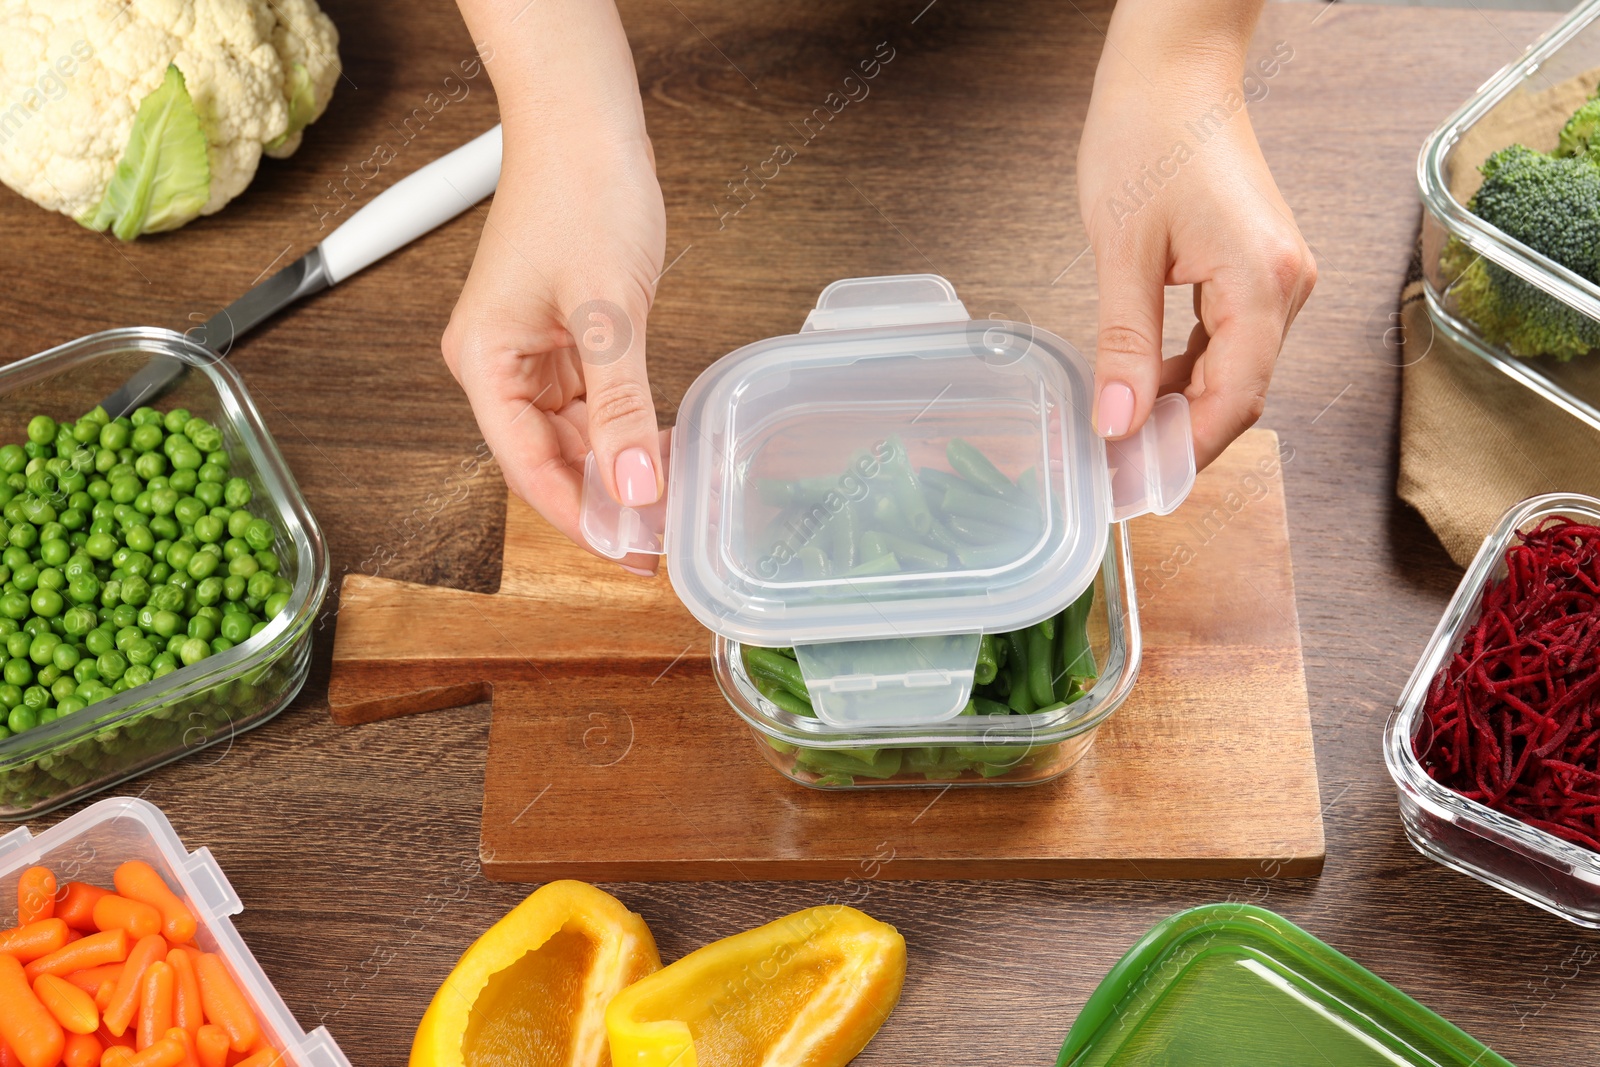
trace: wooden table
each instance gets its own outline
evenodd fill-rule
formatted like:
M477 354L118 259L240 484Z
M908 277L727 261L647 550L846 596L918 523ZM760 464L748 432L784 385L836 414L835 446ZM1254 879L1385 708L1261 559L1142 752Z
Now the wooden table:
M1322 282L1288 341L1264 420L1295 450L1285 473L1328 840L1327 870L1318 881L874 883L864 906L906 933L911 974L896 1015L861 1064L1047 1063L1089 992L1128 945L1161 916L1203 902L1240 898L1278 909L1523 1065L1593 1064L1600 1049L1600 939L1422 859L1405 843L1378 745L1383 722L1458 576L1421 522L1394 498L1398 374L1381 345L1417 224L1413 160L1426 132L1551 21L1552 15L1270 4L1256 49L1285 41L1294 54L1250 109L1263 145L1322 268ZM795 328L823 284L844 275L936 270L952 279L973 309L1027 317L1070 337L1091 338L1095 284L1073 190L1073 152L1107 13L1102 4L926 2L755 5L637 1L626 5L669 212L668 271L651 324L652 379L665 422L698 368L741 343ZM461 950L527 890L481 878L476 848L487 708L480 706L346 730L329 724L323 700L334 604L316 646L320 667L293 710L233 746L162 770L127 787L164 806L190 846L210 845L247 905L238 926L303 1024L327 1023L356 1064L401 1064L425 1001ZM503 492L436 346L482 226L476 212L259 331L234 356L325 528L337 575L354 570L489 592L497 583ZM472 46L447 0L372 5L328 0L345 34L346 75L331 110L292 162L269 165L239 203L176 236L125 247L0 195L5 305L0 341L13 358L101 327L203 318L270 268L311 246L343 180L354 203L495 121L487 80L467 81L468 96L430 113ZM652 924L666 958L827 896L826 883L613 885ZM881 41L893 52L865 99L849 105L803 148L802 122ZM734 218L726 184L769 158L778 139L800 151ZM384 140L398 153L373 181L355 177ZM1169 345L1188 332L1184 293L1173 298Z

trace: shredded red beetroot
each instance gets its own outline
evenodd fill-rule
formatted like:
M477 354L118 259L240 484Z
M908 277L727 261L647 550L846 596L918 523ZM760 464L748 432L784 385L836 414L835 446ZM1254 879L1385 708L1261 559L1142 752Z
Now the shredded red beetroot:
M1553 518L1522 534L1506 554L1507 576L1486 588L1478 619L1465 632L1460 650L1435 678L1423 710L1427 722L1415 738L1415 755L1433 779L1462 795L1561 838L1600 852L1600 613L1600 527Z

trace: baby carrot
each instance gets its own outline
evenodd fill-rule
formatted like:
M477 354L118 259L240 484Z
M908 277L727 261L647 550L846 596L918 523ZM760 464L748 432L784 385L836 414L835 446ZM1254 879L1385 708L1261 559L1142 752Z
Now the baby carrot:
M4 1010L0 1010L0 1036L16 1055L24 1067L57 1067L65 1045L64 1031L30 988L21 964L10 955L0 955L0 1005L4 1005Z
M100 1062L103 1050L99 1040L92 1034L80 1034L74 1033L67 1036L62 1062L67 1067L97 1067Z
M68 945L87 936L84 932L74 929L69 924L66 939Z
M237 1062L234 1067L273 1067L282 1062L281 1055L278 1051L270 1048L265 1048Z
M164 959L168 948L163 938L156 934L141 939L128 954L124 969L109 1003L102 1013L103 1022L110 1033L119 1036L126 1032L138 1009L145 971L153 964Z
M213 1024L207 1024L200 1027L195 1039L196 1049L201 1067L225 1067L230 1049L230 1040L226 1032L220 1027Z
M172 1027L174 978L172 968L165 961L156 961L148 967L142 980L135 1047L142 1051L163 1038Z
M253 1011L216 954L204 953L198 957L195 967L205 1015L209 1021L222 1027L228 1033L231 1048L238 1053L248 1051L259 1034L258 1024Z
M67 926L61 919L49 918L0 932L0 952L11 956L20 962L27 963L58 951L66 946Z
M59 976L40 975L32 984L34 993L59 1024L67 1031L74 1034L91 1034L99 1027L99 1011L90 995Z
M195 936L197 924L192 912L170 889L159 873L147 863L135 860L122 863L114 872L114 883L120 896L154 907L162 916L162 932L170 941L180 945L189 942Z
M96 993L100 987L108 982L114 985L121 973L122 963L112 963L93 967L81 968L60 976L79 988L92 995Z
M130 1052L136 1051L134 1047L134 1034L126 1033L122 1035L113 1035L108 1032L103 1023L96 1035L105 1049L115 1046L124 1047Z
M203 1008L192 956L185 948L173 948L168 952L167 961L174 973L174 996L173 1023L193 1036L204 1022Z
M63 976L85 968L124 962L130 954L130 945L127 933L121 929L92 934L34 960L27 965L29 981L45 973Z
M0 1038L0 1067L21 1067L21 1062L17 1055L4 1040Z
M96 902L93 911L94 923L99 930L125 929L131 938L140 939L162 932L162 914L152 906L114 894L107 894Z
M53 917L55 911L57 886L55 876L47 867L35 866L24 871L18 882L18 925L22 926Z
M55 916L64 919L71 928L87 933L94 933L97 929L93 921L93 908L101 897L108 895L108 891L90 884L76 881L67 883L55 908Z
M185 1054L182 1063L182 1067L199 1067L199 1062L196 1051L193 1037L186 1029L174 1026L167 1031L167 1036L183 1045Z
M105 1049L100 1060L100 1067L125 1067L132 1062L136 1054L132 1049L125 1046L113 1045Z
M163 1038L125 1061L125 1067L179 1067L183 1062L185 1055L185 1048L182 1043L172 1038Z

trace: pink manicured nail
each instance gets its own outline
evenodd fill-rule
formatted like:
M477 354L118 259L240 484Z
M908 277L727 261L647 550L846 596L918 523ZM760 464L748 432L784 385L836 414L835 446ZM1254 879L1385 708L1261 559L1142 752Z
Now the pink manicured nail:
M1119 381L1113 381L1103 386L1099 399L1096 422L1099 433L1106 438L1118 438L1127 433L1131 424L1134 408L1134 393L1128 385Z
M623 569L632 574L645 577L654 577L656 573L654 570L649 570L641 568L637 568L624 564L618 564Z
M657 480L650 455L643 448L633 447L622 452L616 460L614 472L621 503L629 507L641 507L655 503L658 498Z

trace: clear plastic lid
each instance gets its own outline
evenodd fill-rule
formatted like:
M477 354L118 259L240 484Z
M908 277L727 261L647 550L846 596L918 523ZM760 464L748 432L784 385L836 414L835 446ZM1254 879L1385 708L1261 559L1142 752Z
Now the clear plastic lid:
M591 460L586 478L583 529L595 547L616 559L630 551L664 552L674 589L692 613L717 634L754 645L795 647L819 716L838 725L937 722L959 714L970 694L978 634L1015 630L1053 615L1091 583L1101 562L1109 523L1151 511L1168 513L1188 494L1195 471L1186 400L1178 394L1161 399L1142 433L1109 449L1092 427L1093 367L1069 343L1043 330L1004 320L969 320L949 281L933 275L840 280L824 290L801 333L756 342L719 359L691 385L680 406L664 517L624 508L610 499Z

